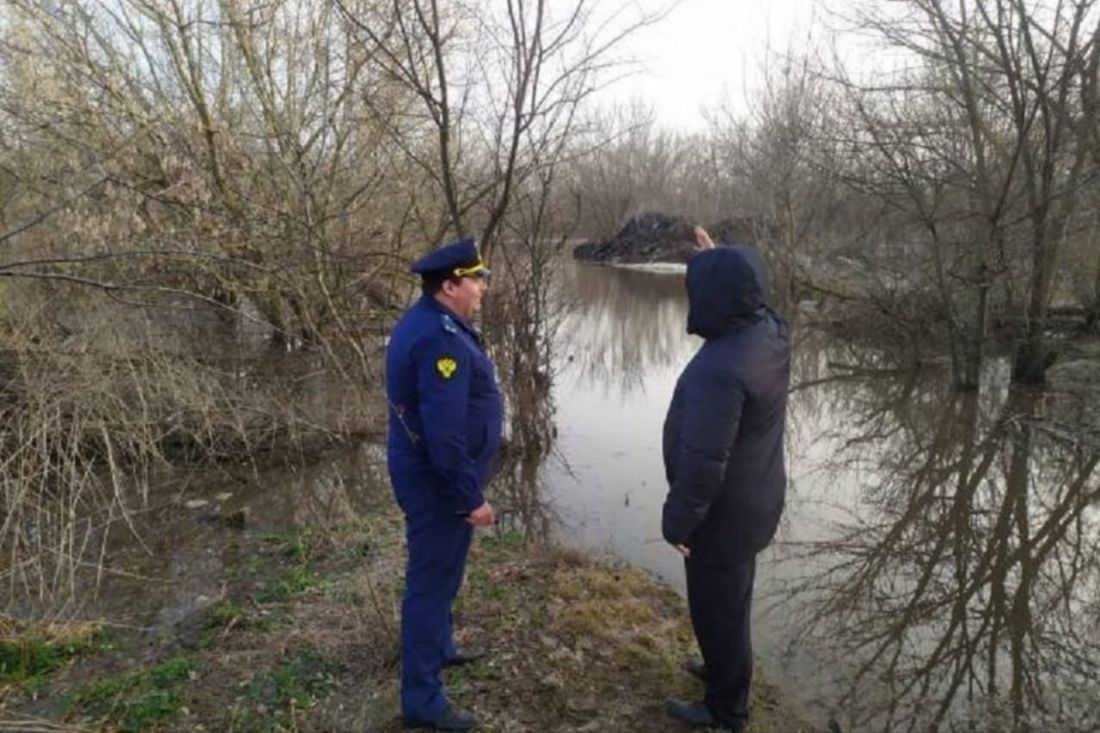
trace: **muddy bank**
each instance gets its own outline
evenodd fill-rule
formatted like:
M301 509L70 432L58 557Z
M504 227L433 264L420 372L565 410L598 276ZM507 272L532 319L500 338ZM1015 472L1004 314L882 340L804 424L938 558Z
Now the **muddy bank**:
M8 624L1 628L0 729L112 731L397 731L398 625L403 555L401 522L387 496L381 492L360 519L322 530L233 528L236 563L225 565L215 594L203 596L189 613L166 628L81 624L42 629ZM665 695L694 696L702 691L678 666L693 647L684 601L641 572L598 562L566 550L528 545L518 533L496 530L478 535L455 622L465 643L492 649L490 658L446 675L455 701L481 715L485 731L678 731L661 710ZM766 681L757 681L752 730L759 733L815 730Z

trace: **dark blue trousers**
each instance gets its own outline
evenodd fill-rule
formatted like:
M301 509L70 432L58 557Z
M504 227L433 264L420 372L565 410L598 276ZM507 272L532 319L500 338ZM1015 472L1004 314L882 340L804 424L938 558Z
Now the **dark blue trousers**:
M728 565L706 565L690 559L685 561L690 616L707 671L705 703L715 718L724 725L734 728L747 725L749 693L753 668L750 621L756 556L742 562Z
M430 493L431 487L407 487L399 476L393 476L399 499L405 513L407 550L406 584L402 607L401 640L402 653L401 704L403 719L412 722L429 721L450 705L442 686L441 671L444 662L455 654L451 609L462 581L473 529L463 517L438 506L435 501L402 500L409 497L402 489L417 489Z

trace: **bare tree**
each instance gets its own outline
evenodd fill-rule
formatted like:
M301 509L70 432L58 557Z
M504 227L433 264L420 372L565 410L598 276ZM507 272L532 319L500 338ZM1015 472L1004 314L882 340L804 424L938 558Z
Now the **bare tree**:
M57 237L69 245L56 253L75 262L93 246L110 251L119 261L133 249L142 271L232 307L251 302L281 341L326 343L331 336L352 344L338 313L354 306L355 284L364 271L380 272L403 238L402 204L389 205L394 159L380 143L383 130L368 124L358 90L369 73L366 60L354 52L328 1L276 2L243 10L239 3L127 0L107 5L12 3L15 29L5 47L16 73L9 78L5 103L21 151L53 146L80 163L61 179L56 165L33 180L34 166L17 169L26 190L38 185L44 200L80 207L79 221L101 221L112 237ZM64 210L45 208L41 217L32 208L25 221L55 232L80 231ZM6 274L33 275L26 263L9 263Z
M257 4L177 0L124 0L109 3L13 1L0 9L0 220L0 335L3 339L0 444L13 460L0 470L5 521L0 524L0 545L7 558L4 582L47 606L73 599L75 577L132 507L160 500L149 494L151 468L180 460L259 459L274 449L315 445L369 430L376 418L368 398L380 372L375 340L405 285L395 280L409 217L400 157L358 93L372 72L328 0ZM304 367L344 384L346 408L330 409L302 388ZM403 90L380 80L372 88L397 106Z
M658 129L654 110L637 101L623 107L599 111L588 123L573 148L578 156L571 172L573 189L581 211L581 231L588 237L605 238L612 236L629 217L652 211L685 214L677 197L686 178L685 169L689 151L683 140L671 131Z
M582 106L614 61L614 46L641 23L584 0L566 6L533 0L497 2L278 0L264 4L232 0L14 0L0 8L0 330L8 349L0 360L5 421L0 444L34 448L20 470L0 467L6 516L28 516L60 492L95 517L123 505L102 502L103 486L67 495L83 484L62 482L113 455L119 487L145 487L141 473L157 462L217 457L236 450L251 458L282 443L349 437L372 430L371 388L379 382L381 341L389 321L412 289L406 263L445 237L479 233L485 255L500 259L497 287L510 292L488 322L526 355L503 375L519 404L548 391L550 318L546 305L557 256L576 215L560 206L559 168ZM333 409L314 404L301 386L304 368L337 380L349 397ZM100 390L79 390L80 380L56 381L73 352L87 358L89 370L111 375ZM0 527L0 550L11 550L15 568L35 549L19 534L26 525L14 520ZM34 443L25 436L62 429L68 442ZM73 528L62 524L51 535L72 549ZM548 425L532 423L531 440L551 434ZM275 362L287 373L263 371Z
M908 65L860 82L844 75L851 115L849 145L854 166L848 170L849 179L909 217L914 226L911 239L898 245L923 244L931 258L936 286L950 330L957 385L975 388L989 335L991 299L996 295L1017 336L1014 373L1020 381L1041 381L1051 357L1044 335L1061 251L1080 207L1081 193L1096 168L1089 164L1080 72L1092 56L1098 20L1091 0L1030 6L1014 0L975 0L950 8L937 0L914 0L895 13L868 13L859 17L860 24L903 53Z
M620 12L582 0L561 5L540 0L504 0L492 3L454 3L444 6L436 0L394 0L384 3L341 1L341 8L362 53L371 58L387 79L405 91L409 101L392 117L377 117L412 172L427 185L412 213L427 249L449 236L477 235L483 256L496 259L495 289L507 293L488 309L487 324L508 346L502 378L509 393L514 439L524 443L523 450L546 450L549 446L549 386L552 319L547 306L554 276L550 261L561 252L570 225L559 196L560 164L571 155L568 143L577 126L582 104L603 81L617 44L652 18L625 19Z
M833 131L836 92L827 84L809 50L796 54L770 55L761 71L762 86L750 96L745 110L737 109L728 101L710 113L710 129L718 157L718 174L728 181L724 217L738 216L751 222L756 241L773 256L779 296L786 301L797 300L801 282L811 281L807 267L811 253L820 256L844 192L838 181L836 140Z
M436 0L396 0L388 4L341 2L341 6L363 48L393 80L407 89L414 101L388 128L411 164L422 173L444 205L434 218L422 217L427 242L477 233L484 254L491 255L498 241L503 220L517 190L565 152L561 144L575 128L579 106L599 86L617 44L652 18L622 21L620 13L598 14L594 3L580 0L561 6L541 0L504 0L492 4L458 3L442 9Z

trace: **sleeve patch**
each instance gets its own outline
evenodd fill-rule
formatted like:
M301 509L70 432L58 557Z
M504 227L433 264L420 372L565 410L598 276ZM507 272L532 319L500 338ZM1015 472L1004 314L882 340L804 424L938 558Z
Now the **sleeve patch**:
M453 357L445 356L436 360L436 368L443 379L449 379L454 375L458 368L458 363Z

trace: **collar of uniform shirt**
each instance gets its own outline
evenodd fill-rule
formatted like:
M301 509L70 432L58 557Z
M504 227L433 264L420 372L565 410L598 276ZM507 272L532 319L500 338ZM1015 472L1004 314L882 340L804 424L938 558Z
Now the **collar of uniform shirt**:
M450 317L461 327L480 342L480 333L477 327L460 316L430 295L425 294L421 297L426 300L429 306L433 308L442 314Z

